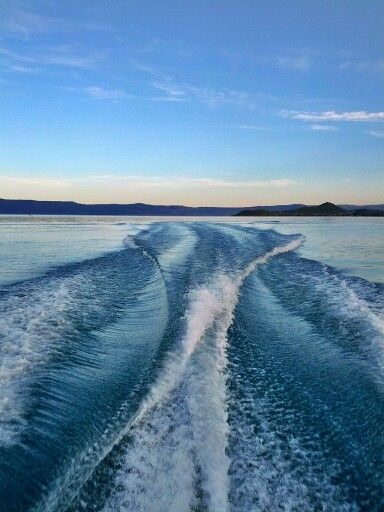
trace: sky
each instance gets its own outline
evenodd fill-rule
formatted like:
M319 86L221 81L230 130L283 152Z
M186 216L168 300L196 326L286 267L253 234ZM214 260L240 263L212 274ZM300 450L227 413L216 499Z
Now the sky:
M77 201L87 203L132 203L241 206L296 203L317 204L324 201L361 204L384 202L384 4L383 0L113 0L20 1L0 0L0 197Z

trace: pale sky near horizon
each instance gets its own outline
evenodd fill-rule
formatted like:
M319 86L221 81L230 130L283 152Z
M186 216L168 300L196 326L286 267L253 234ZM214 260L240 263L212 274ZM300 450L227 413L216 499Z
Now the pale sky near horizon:
M380 0L305 0L205 0L156 0L105 1L0 0L0 198L17 198L71 200L88 203L137 203L240 206L301 202L313 205L327 200L339 203L384 203L384 2Z

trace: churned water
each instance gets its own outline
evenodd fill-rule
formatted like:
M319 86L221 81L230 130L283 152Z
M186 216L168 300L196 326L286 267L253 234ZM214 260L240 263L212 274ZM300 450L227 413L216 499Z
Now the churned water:
M0 511L206 512L295 511L380 511L384 509L384 326L383 219L168 219L24 217L0 217Z

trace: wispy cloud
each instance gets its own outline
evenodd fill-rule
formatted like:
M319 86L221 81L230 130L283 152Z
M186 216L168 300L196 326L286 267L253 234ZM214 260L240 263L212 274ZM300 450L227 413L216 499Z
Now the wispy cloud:
M167 96L178 97L184 96L186 94L186 90L181 88L181 87L170 82L164 82L155 81L151 83L153 87L165 93Z
M36 69L46 67L66 67L78 69L92 69L98 63L105 58L105 52L91 53L82 53L76 50L69 45L54 46L39 48L33 50L29 49L22 53L9 51L7 48L0 48L0 55L3 65L8 71L12 71L15 67L27 64L30 69L36 71Z
M244 130L259 131L267 132L271 131L275 131L275 130L271 128L258 125L237 125L236 128Z
M334 126L327 125L321 124L314 124L310 126L310 130L315 131L335 131L338 129Z
M120 176L114 175L90 175L81 177L63 179L47 178L0 177L0 185L3 197L16 198L29 198L67 200L75 200L83 202L116 202L120 203L141 202L148 202L154 204L170 204L209 205L230 205L234 206L260 204L260 200L269 201L282 200L289 191L298 184L290 179L280 178L265 180L231 180L201 177L192 178L186 177L139 176L133 175Z
M299 184L295 181L290 179L273 179L275 180L270 180L269 184L275 187L286 187Z
M9 187L10 186L15 187L15 193L19 187L28 186L37 187L45 187L47 186L52 187L65 188L70 186L70 182L64 179L44 178L17 177L8 176L0 177L0 184L5 187Z
M152 97L149 99L153 101L164 102L185 102L189 101L188 94L186 90L168 80L169 81L155 81L151 83L152 87L158 90L162 93L160 96Z
M96 100L112 100L129 99L134 97L126 94L123 90L119 89L107 89L94 85L86 87L81 90L87 95L92 98Z
M377 131L371 130L373 131L368 131L368 134L374 137L379 138L384 138L384 131Z
M90 31L107 31L111 30L110 25L104 23L76 20L39 14L29 11L15 9L10 11L1 24L5 31L16 37L20 36L24 39L28 39L35 35L40 35L53 32L55 33L62 32L66 33Z
M384 59L372 60L371 61L365 60L358 60L344 60L338 64L339 70L346 71L350 71L366 73L380 73L384 72Z
M71 93L75 93L84 96L93 100L108 100L116 102L120 100L130 100L138 98L134 95L129 94L122 89L115 89L107 88L97 85L91 85L84 87L75 87L71 86L67 87L59 87L63 90ZM112 175L108 175L108 177L112 177Z
M21 65L16 64L14 65L10 65L7 70L8 71L12 73L29 74L35 74L40 73L41 69L37 67Z
M221 50L221 54L230 62L238 66L244 64L248 67L250 66L274 68L279 68L283 70L302 72L319 65L320 52L307 48L298 49L286 48L282 48L279 52L275 51L265 52L258 51L249 47L240 49L228 48Z
M263 99L270 98L270 95L259 93L250 93L225 87L207 87L199 85L177 81L172 77L156 69L155 67L135 61L131 61L132 66L136 69L151 76L152 78L150 84L156 91L161 91L162 95L151 98L153 101L176 102L182 102L197 101L212 107L228 104L251 108L253 108Z
M192 96L202 102L212 106L216 106L226 104L233 104L241 106L250 106L252 101L251 96L247 93L240 91L229 89L218 89L202 87L198 87L189 85L186 89Z
M186 186L198 186L202 185L211 187L240 187L247 186L260 188L275 187L284 187L296 185L296 181L290 179L280 178L268 180L233 180L213 178L198 177L190 178L186 177L178 178L174 177L150 176L144 177L137 175L123 175L109 174L107 175L96 175L86 176L79 178L68 178L68 182L87 181L92 180L103 181L140 182L141 184L171 187Z
M328 111L318 112L292 111L283 110L279 113L284 117L291 118L291 119L309 122L373 122L384 121L384 112L353 111L345 112Z
M383 57L370 59L366 56L351 52L330 52L324 51L318 48L282 48L279 53L275 52L260 52L251 47L239 49L228 48L221 50L221 54L232 64L239 65L274 68L277 67L283 70L295 72L305 72L315 70L334 72L340 71L344 72L367 73L375 74L384 72L384 61Z
M197 101L213 107L217 107L221 105L230 104L245 107L254 107L258 95L252 95L243 91L240 91L227 88L217 88L204 87L183 83L176 83L170 79L165 80L158 80L151 83L152 87L163 92L163 96L155 99L159 101Z
M296 57L288 56L282 56L277 59L277 63L279 67L284 69L298 71L307 71L310 67L311 61L308 55L303 55L299 56L294 56Z
M213 187L243 187L247 186L260 188L275 187L286 187L298 184L295 180L279 178L268 180L230 180L214 178L196 177L184 177L180 178L163 176L151 176L127 175L105 174L103 175L86 175L81 177L57 179L51 178L7 177L0 177L0 181L17 184L36 185L49 185L63 187L69 186L73 183L84 182L92 182L96 181L100 182L137 182L143 185L151 185L171 187L186 186L199 186L201 185Z

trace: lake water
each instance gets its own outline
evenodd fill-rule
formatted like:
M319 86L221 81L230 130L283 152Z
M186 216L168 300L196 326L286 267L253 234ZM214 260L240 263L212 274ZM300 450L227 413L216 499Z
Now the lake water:
M2 511L96 511L217 512L346 510L378 511L384 510L384 438L381 431L384 421L384 218L250 218L0 217L0 502Z

